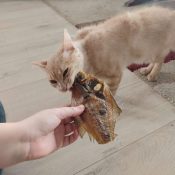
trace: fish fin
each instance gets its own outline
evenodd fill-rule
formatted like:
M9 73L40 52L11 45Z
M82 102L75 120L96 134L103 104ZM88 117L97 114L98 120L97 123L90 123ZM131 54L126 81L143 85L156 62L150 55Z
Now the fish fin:
M90 141L94 143L95 141L94 137L90 134L88 132L88 134Z
M115 128L115 123L117 119L118 117L119 119L120 114L122 111L116 102L113 96L112 95L111 93L111 97L113 109L113 113L112 117L115 122L111 125L113 125L113 128ZM114 140L117 136L118 135L114 133Z
M80 137L83 138L83 137L86 132L85 130L81 125L78 130L79 132Z
M114 134L114 139L118 136L115 132Z
M120 114L122 111L120 107L118 105L114 99L114 96L113 98L114 110L114 111L120 115Z
M114 98L112 94L111 95L112 105L113 105L115 112L117 112L119 115L122 111L120 107L119 107Z
M109 100L111 101L113 109L119 116L122 111L120 107L118 105L115 99L110 91L109 92Z
M91 142L92 140L92 138L90 134L88 132L88 135Z

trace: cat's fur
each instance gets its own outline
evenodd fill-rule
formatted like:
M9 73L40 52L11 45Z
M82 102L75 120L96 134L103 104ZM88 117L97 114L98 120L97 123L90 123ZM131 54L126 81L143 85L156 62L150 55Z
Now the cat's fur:
M106 81L114 95L121 80L123 69L132 63L151 63L147 68L141 68L141 73L146 74L149 81L154 81L161 68L164 58L170 50L175 50L175 11L166 8L158 7L148 7L146 8L131 12L122 14L112 18L96 26L85 27L77 32L77 35L73 41L69 35L65 30L64 37L64 41L56 55L47 61L37 63L40 67L44 68L49 75L50 79L56 81L52 81L53 86L57 87L61 90L66 91L72 86L75 76L80 70L84 70L85 72L92 73L98 77ZM68 68L68 72L64 71Z

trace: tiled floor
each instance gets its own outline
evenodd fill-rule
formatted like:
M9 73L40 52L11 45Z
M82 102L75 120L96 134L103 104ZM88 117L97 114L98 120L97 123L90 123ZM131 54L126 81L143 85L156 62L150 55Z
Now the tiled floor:
M58 0L60 1L54 0L44 0L44 2L50 6L60 15L61 15L67 20L71 23L76 26L81 26L84 24L99 21L110 18L111 17L123 11L129 11L145 6L150 6L154 4L156 5L158 4L163 6L167 6L173 8L175 8L175 0L165 0L161 1L157 0L150 1L150 3L146 3L141 5L129 7L125 7L124 4L127 0L94 0L65 0Z

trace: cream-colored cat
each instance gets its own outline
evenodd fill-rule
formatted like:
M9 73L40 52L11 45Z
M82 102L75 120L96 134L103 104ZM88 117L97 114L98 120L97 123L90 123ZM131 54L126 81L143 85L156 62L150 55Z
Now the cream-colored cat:
M76 75L80 70L84 70L85 72L92 73L98 77L106 81L114 95L121 80L123 69L132 63L150 63L148 67L141 69L141 73L148 76L147 77L149 81L154 81L161 68L164 58L170 50L175 50L175 11L169 9L158 7L149 7L128 13L125 13L112 18L96 26L85 27L77 32L77 35L73 41L67 31L64 32L64 42L55 55L50 59L46 61L43 61L36 63L48 73L51 84L60 90L65 91L70 90Z

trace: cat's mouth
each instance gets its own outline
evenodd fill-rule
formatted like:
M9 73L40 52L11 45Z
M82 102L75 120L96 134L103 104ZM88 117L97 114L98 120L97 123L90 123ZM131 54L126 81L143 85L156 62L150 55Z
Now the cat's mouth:
M67 84L67 85L59 89L60 91L65 92L70 91L73 85Z
M65 92L69 90L65 89L61 88L63 89L58 89L62 92Z
M66 92L70 90L70 88L64 87L60 89L58 89L62 92Z

